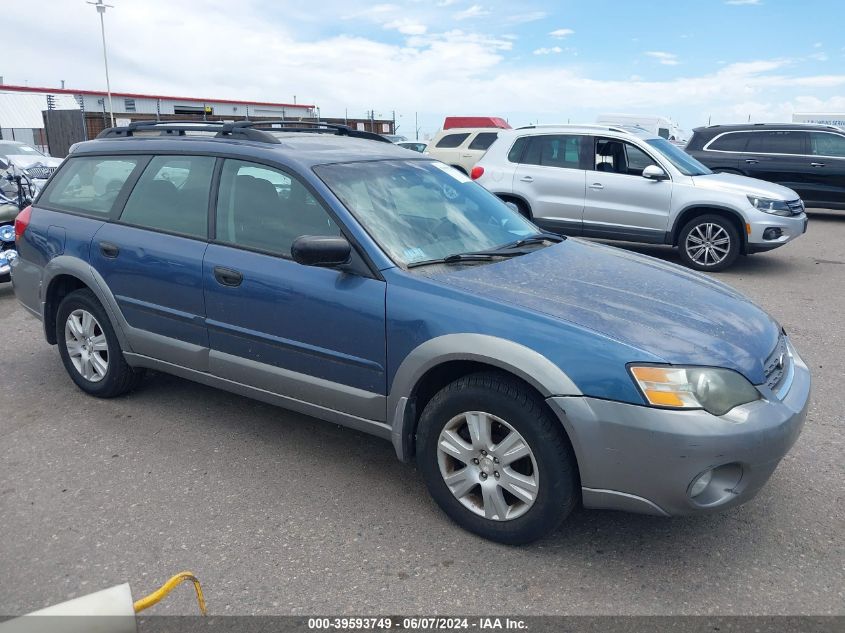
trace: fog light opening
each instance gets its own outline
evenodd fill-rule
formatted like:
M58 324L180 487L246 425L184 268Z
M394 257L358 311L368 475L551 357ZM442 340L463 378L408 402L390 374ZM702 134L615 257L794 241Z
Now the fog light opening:
M774 240L780 238L783 234L782 228L777 227L769 227L764 230L763 235L763 240Z
M708 486L712 479L713 471L711 469L706 471L696 479L695 479L690 488L689 495L692 498L699 496Z

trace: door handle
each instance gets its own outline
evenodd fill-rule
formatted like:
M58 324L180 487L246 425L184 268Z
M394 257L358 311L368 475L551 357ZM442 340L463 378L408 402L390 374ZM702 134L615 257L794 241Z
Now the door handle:
M112 243L108 242L99 242L100 251L104 257L112 259L116 258L119 254L120 250L118 246Z
M749 165L757 164L759 161L755 159L747 159L745 160L746 164L751 164Z
M825 165L825 163L812 162L811 164L810 162L810 166L816 168L824 167Z
M528 183L530 183L534 181L533 177L529 176L525 176L520 178L520 181Z
M474 156L471 154L463 154L462 157L467 158L471 158Z
M222 285L232 287L237 287L243 282L243 275L239 271L219 266L215 266L213 271L215 279Z
M600 183L594 183L588 187L591 189L596 190L600 190L604 189L604 185Z

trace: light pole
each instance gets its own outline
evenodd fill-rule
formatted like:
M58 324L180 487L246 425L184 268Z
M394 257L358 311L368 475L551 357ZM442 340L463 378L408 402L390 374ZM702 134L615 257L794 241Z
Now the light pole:
M115 126L114 117L112 97L110 86L106 44L104 26L104 15L107 8L114 8L113 5L104 4L104 0L96 0L96 2L88 1L87 3L95 6L100 18L101 26L101 31L103 51L107 91L109 102L109 106L111 125L113 127Z

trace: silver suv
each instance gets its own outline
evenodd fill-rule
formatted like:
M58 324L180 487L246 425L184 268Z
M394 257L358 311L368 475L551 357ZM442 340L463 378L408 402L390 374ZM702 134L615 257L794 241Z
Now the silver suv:
M670 142L638 128L556 125L504 130L472 171L471 177L547 230L565 234L678 246L683 263L696 270L717 271L729 267L739 255L775 249L803 234L808 226L803 202L792 189L759 180L731 174L716 174Z

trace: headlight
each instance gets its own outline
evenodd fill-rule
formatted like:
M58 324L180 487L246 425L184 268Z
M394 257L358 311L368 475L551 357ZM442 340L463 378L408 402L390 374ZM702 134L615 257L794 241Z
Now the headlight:
M662 407L681 409L694 409L701 408L714 415L721 416L737 406L760 399L760 394L750 382L738 373L727 369L696 367L630 366L630 372L649 404Z
M793 215L792 211L789 207L786 201L765 198L749 195L748 199L752 206L761 211L772 214L782 216L789 216Z

